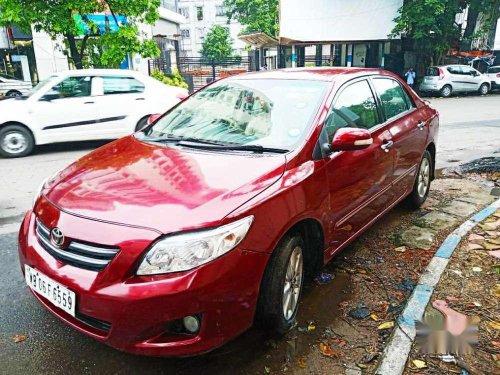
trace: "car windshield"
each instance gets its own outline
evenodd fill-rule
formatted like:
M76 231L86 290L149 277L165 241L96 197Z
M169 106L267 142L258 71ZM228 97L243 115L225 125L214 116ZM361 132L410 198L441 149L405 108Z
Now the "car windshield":
M425 76L439 76L439 68L437 67L429 67L426 69Z
M49 84L57 77L56 75L52 75L50 76L44 80L40 81L32 90L31 88L30 92L26 95L22 97L30 97Z
M265 79L229 79L215 83L195 94L162 117L147 133L149 138L169 137L233 145L255 145L285 149L290 149L302 139L325 93L328 82L322 81Z

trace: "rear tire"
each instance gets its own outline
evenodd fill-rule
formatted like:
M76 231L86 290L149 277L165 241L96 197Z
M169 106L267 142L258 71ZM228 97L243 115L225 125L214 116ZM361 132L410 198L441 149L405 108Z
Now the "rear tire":
M5 95L7 97L17 97L22 96L22 93L16 90L12 90L8 91Z
M480 86L479 90L479 94L482 95L487 95L489 92L489 85L485 83L484 83Z
M304 242L302 238L299 234L294 234L283 238L278 246L273 253L266 268L262 282L257 309L258 318L265 327L280 334L284 334L290 330L294 325L302 290L304 278Z
M0 156L7 158L23 157L31 153L34 147L34 139L30 131L24 127L19 125L8 125L0 128Z
M445 85L440 91L440 95L443 97L450 97L452 93L452 87L449 85Z
M432 157L429 151L426 150L424 153L419 166L412 191L407 199L412 208L418 209L424 203L427 198L430 188L432 173L433 164Z

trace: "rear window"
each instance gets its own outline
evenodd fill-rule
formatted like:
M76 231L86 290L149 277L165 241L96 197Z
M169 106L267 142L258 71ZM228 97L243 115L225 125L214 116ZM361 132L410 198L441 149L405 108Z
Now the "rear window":
M487 72L490 73L500 73L500 66L496 66L494 67L490 67Z
M439 68L437 67L430 67L426 69L426 71L425 75L428 76L439 76Z

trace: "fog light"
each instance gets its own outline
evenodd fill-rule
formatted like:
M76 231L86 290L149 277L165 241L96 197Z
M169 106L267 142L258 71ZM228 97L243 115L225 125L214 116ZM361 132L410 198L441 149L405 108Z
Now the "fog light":
M200 327L200 323L198 318L194 316L187 316L183 318L183 324L185 329L190 333L194 333L198 332Z

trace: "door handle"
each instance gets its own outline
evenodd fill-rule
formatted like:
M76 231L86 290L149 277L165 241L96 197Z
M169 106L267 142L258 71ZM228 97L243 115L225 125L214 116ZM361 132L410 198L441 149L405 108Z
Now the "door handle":
M394 144L395 143L391 140L386 140L388 141L384 141L384 143L380 146L382 150L386 151L384 152L389 152L389 150Z
M94 102L92 101L86 101L88 102L84 102L84 104L94 104Z
M420 129L418 130L423 130L425 126L425 122L421 120L420 120L417 125L417 127Z
M145 98L136 98L135 100L139 101L140 100L145 100Z

